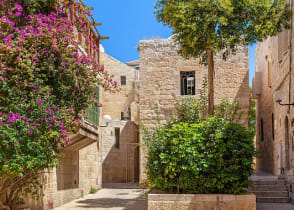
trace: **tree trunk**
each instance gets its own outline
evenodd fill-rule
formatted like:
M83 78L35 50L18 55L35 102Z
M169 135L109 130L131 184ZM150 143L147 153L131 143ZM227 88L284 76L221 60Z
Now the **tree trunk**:
M214 113L214 64L213 51L211 49L207 49L206 51L208 58L208 92L208 113L209 115L213 115Z

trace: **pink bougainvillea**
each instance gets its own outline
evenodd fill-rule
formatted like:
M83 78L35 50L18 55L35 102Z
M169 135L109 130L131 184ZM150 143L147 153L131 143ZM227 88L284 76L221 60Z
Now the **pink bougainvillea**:
M80 51L74 34L76 30L83 32L89 27L85 19L81 18L74 24L70 21L61 1L49 0L25 1L30 3L24 5L17 0L0 0L0 186L2 177L9 171L11 176L21 176L26 171L34 172L47 168L56 166L56 160L59 146L65 146L71 143L68 136L71 132L75 132L77 124L83 116L84 112L90 104L99 107L93 89L100 87L110 91L117 91L117 84L94 59L84 54ZM81 13L88 13L87 7L80 3L72 0L67 2ZM35 3L41 1L46 6L38 8ZM0 198L4 191L0 188Z

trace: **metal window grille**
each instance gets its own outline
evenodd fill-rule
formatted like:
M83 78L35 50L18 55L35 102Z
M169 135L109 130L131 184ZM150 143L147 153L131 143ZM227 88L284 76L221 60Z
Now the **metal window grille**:
M180 73L181 81L181 95L195 95L195 73L194 71L192 72L182 72Z

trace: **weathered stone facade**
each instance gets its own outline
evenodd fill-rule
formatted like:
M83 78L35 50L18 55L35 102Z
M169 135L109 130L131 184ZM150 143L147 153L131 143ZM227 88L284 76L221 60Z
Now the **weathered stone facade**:
M120 92L112 93L102 91L102 116L110 115L113 120L109 123L103 122L101 124L102 128L101 141L102 162L103 183L116 182L126 183L127 182L138 182L139 172L139 160L138 127L135 122L138 120L138 106L136 102L138 96L135 90L136 82L138 75L138 71L108 55L104 52L101 52L101 62L109 73L114 75L114 80L118 82L120 86ZM115 134L119 131L119 135Z
M294 58L293 45L293 30L285 30L277 36L270 38L263 42L258 44L255 54L256 56L256 68L255 77L253 81L253 95L257 100L257 108L256 124L257 128L256 145L257 149L264 154L262 158L257 159L256 169L269 172L275 175L282 175L287 177L290 194L293 200L294 196L292 191L294 180L293 174L294 162L294 113L293 106L281 106L276 101L278 95L282 100L282 104L294 103L294 85L293 80L294 76L293 63ZM281 94L275 94L278 90ZM292 0L292 9L294 1Z
M148 210L195 210L193 209L202 210L256 210L256 196L253 194L238 195L212 194L148 194Z
M106 128L102 128L102 139L103 143L102 146L103 174L102 178L104 183L119 183L138 182L139 174L139 163L138 154L139 150L138 139L138 130L137 125L133 122L129 121L117 120L113 120ZM120 135L118 144L116 143L115 130L119 128L120 132Z
M41 178L43 184L43 188L40 193L41 194L45 195L37 201L33 200L29 200L28 204L31 210L37 210L44 209L42 210L52 209L59 206L64 204L72 200L80 198L89 193L90 189L93 188L97 189L102 187L99 178L99 162L100 164L99 157L98 148L97 142L93 142L83 148L75 149L68 148L60 151L64 158L60 160L59 166L58 168L48 169Z
M157 110L162 124L171 118L177 102L185 97L181 95L181 80L180 76L181 72L195 72L195 97L199 97L199 93L201 88L204 77L207 77L207 67L200 65L198 59L192 59L186 60L177 53L178 47L172 38L167 39L144 40L139 42L140 64L140 79L139 98L140 120L148 130L155 127L157 123ZM240 122L246 124L248 121L250 95L248 72L248 47L240 47L236 54L231 56L225 62L219 55L215 56L215 103L218 104L225 98L231 102L238 101L243 114ZM140 151L141 156L140 161L140 180L142 183L145 179L145 167L144 148L142 147ZM144 143L141 137L141 143Z
M114 75L114 80L118 82L120 87L120 91L115 93L111 93L103 91L102 100L103 105L102 110L102 115L111 115L112 119L121 120L121 112L125 112L126 115L131 114L131 120L135 121L133 120L138 116L136 104L136 99L137 95L135 89L135 82L138 76L138 71L131 67L121 62L102 51L101 54L101 62L104 66L108 73ZM126 84L121 86L121 81L122 77L126 77ZM127 113L130 108L131 113Z

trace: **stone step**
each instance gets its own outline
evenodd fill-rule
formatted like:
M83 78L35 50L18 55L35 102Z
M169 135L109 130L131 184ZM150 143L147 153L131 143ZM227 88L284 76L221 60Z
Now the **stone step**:
M288 197L257 197L256 199L258 203L288 203L290 202L290 198Z
M289 196L288 191L250 191L256 195L256 197L287 197Z
M249 189L251 191L285 191L287 190L287 186L283 184L284 185L280 185L276 184L277 185L258 185L250 186Z
M286 181L284 180L259 180L257 181L253 181L253 184L256 185L286 185Z

